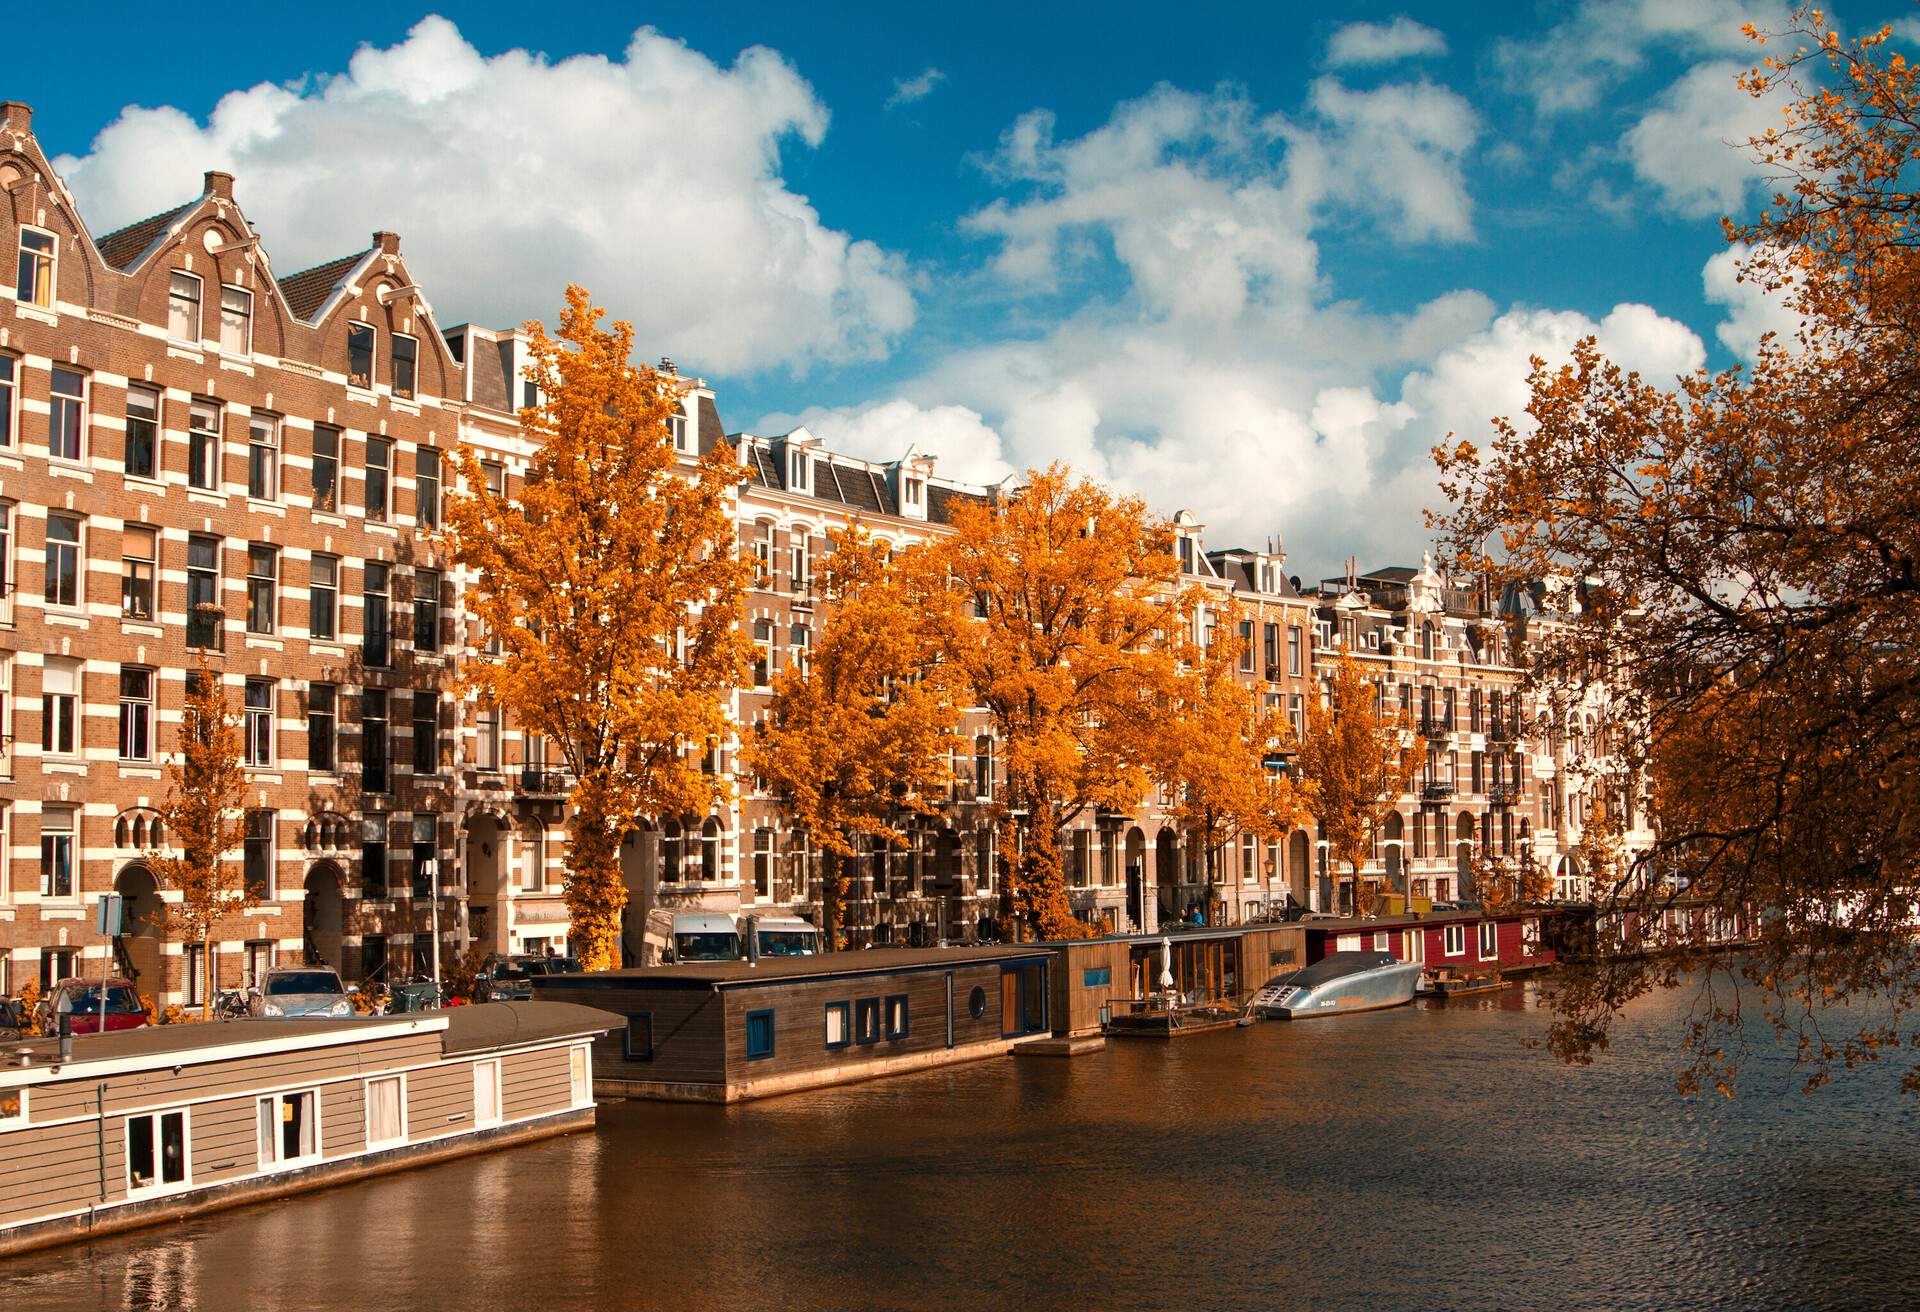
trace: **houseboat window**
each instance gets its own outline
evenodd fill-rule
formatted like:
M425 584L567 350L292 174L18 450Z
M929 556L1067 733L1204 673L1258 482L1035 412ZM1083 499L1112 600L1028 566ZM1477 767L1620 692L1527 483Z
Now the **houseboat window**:
M476 1127L485 1127L499 1124L502 1119L501 1094L501 1065L497 1059L479 1061L473 1066L474 1080L474 1123Z
M575 1045L569 1051L569 1068L572 1102L575 1107L583 1107L592 1103L591 1072L589 1053L586 1045Z
M127 1118L126 1124L127 1164L127 1187L130 1194L184 1184L188 1179L186 1112L176 1111Z
M850 1043L850 1002L826 1003L824 1010L824 1029L825 1047L830 1050L844 1048Z
M258 1099L258 1141L260 1166L267 1167L287 1163L315 1156L318 1152L316 1102L316 1094L311 1091L266 1096Z
M880 1032L880 1000L875 998L857 1000L855 1006L855 1040L862 1045L876 1043Z
M404 1076L375 1078L365 1083L368 1147L402 1141L405 1137L404 1100Z
M886 1037L890 1040L896 1041L907 1039L909 1032L909 1020L908 997L904 995L891 995L885 1001L885 1013Z
M746 1056L750 1059L771 1057L774 1053L774 1013L770 1010L748 1012L746 1019Z
M1540 923L1538 919L1529 919L1522 922L1522 940L1525 951L1529 954L1537 953L1540 949Z
M1090 968L1083 971L1083 987L1091 988L1104 987L1111 984L1111 967L1104 967Z
M1497 941L1497 924L1493 922L1481 922L1478 928L1478 940L1479 955L1481 959L1492 959L1498 956Z
M623 1059L629 1062L650 1062L653 1056L651 1037L651 1013L639 1013L628 1016L623 1036Z
M977 1021L984 1018L987 1006L987 992L982 986L975 986L970 991L968 997L968 1011L971 1018Z
M1443 947L1444 955L1451 956L1463 955L1465 950L1464 925L1452 924L1444 927L1444 942Z
M0 1091L0 1128L11 1128L25 1122L28 1090L16 1088Z

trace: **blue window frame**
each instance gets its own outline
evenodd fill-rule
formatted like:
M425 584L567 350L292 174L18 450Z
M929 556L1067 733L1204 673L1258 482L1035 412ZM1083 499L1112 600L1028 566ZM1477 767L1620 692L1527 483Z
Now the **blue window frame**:
M1108 986L1111 982L1111 967L1101 967L1085 969L1083 973L1083 986L1090 988Z
M877 1042L880 1036L880 998L866 998L855 1001L855 1024L854 1029L855 1041L863 1046Z
M775 1044L774 1013L771 1009L746 1013L746 1055L750 1060L770 1057L774 1054Z
M824 1026L825 1046L829 1051L848 1047L851 1042L851 1003L844 1001L825 1004Z
M907 1039L909 1032L909 1016L908 995L889 995L885 1000L884 1014L885 1036L889 1041L897 1041Z
M651 1032L651 1012L627 1015L627 1023L622 1036L623 1058L629 1062L651 1062L653 1055Z

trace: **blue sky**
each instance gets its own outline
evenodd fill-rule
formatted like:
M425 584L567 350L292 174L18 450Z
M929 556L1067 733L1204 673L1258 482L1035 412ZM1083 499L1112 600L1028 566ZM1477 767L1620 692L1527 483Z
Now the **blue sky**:
M1652 374L1735 361L1780 314L1734 283L1716 217L1761 195L1759 176L1724 144L1772 120L1730 80L1753 57L1738 24L1779 20L1779 6L1724 0L1577 0L1557 5L1111 5L539 7L286 8L195 32L192 45L156 58L141 9L91 11L86 25L105 66L82 80L56 59L15 64L5 95L26 100L97 234L186 198L206 167L228 167L281 275L363 245L373 227L396 228L443 324L550 316L569 277L639 326L643 347L713 381L729 427L767 432L802 421L831 444L885 460L916 444L955 476L984 480L1055 457L1208 523L1215 546L1282 535L1302 573L1419 554L1432 442L1519 407L1528 354L1557 354L1584 332ZM47 18L44 45L73 40L71 17ZM1854 26L1913 13L1892 6L1845 15Z

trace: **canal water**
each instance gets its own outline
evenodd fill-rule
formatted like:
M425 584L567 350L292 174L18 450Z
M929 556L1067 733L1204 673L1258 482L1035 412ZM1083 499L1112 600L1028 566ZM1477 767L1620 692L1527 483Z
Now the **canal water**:
M0 1308L489 1310L979 1308L1055 1309L1910 1308L1920 1304L1920 1109L1898 1091L1898 1070L1868 1070L1807 1098L1778 1052L1750 1054L1739 1099L1682 1101L1673 1091L1674 1041L1689 999L1671 994L1637 1004L1595 1067L1570 1069L1520 1044L1545 1024L1527 991L1491 999L1207 1035L1170 1045L1134 1042L1075 1060L1001 1060L729 1109L641 1104L604 1105L599 1131L0 1262Z

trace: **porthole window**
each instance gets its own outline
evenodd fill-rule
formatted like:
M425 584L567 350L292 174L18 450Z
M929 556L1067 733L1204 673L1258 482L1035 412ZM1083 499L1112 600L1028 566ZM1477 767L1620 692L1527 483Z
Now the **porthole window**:
M974 986L968 996L968 1010L972 1019L979 1020L985 1016L987 1007L987 997L986 990L980 986Z

